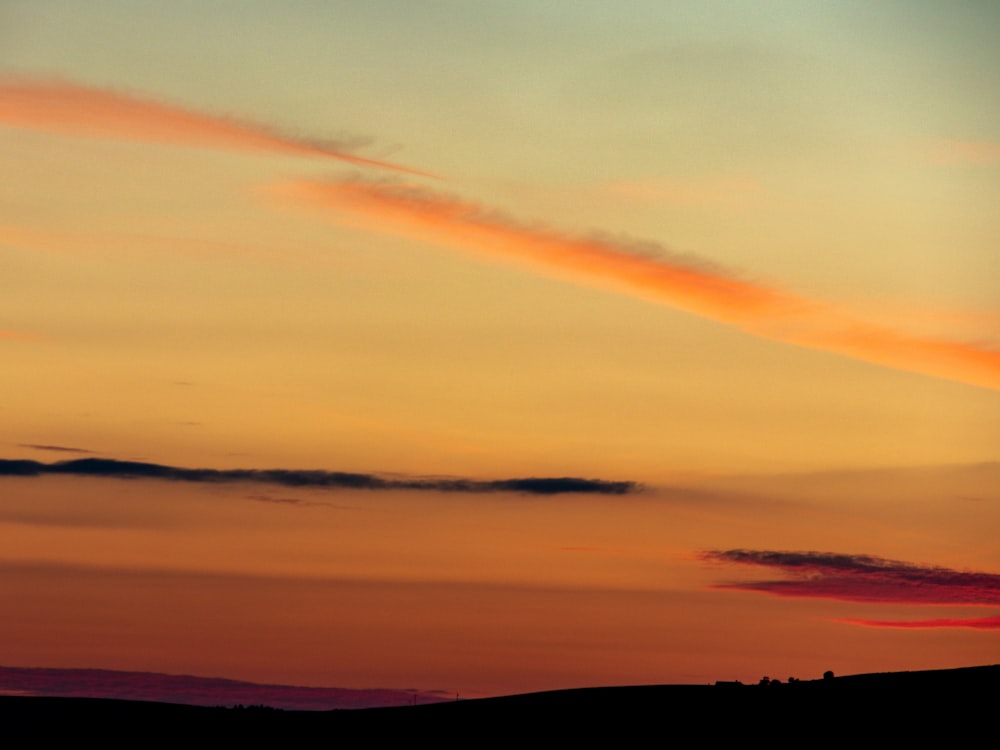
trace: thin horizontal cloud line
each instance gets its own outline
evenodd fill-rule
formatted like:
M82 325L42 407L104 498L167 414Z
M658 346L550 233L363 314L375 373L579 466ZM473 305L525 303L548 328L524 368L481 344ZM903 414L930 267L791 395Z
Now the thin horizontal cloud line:
M305 182L283 187L278 194L321 209L352 212L369 219L371 229L427 240L464 250L527 263L533 267L630 294L734 326L762 338L835 353L892 368L1000 390L1000 350L961 341L914 336L846 314L820 302L798 296L770 286L741 279L710 264L669 253L653 243L642 244L604 236L578 236L536 224L523 223L495 210L415 185L356 180L333 182Z
M954 628L964 628L990 630L1000 629L1000 617L989 617L987 618L961 619L946 618L905 621L893 621L846 618L836 620L839 622L876 628L917 629Z
M643 487L637 482L568 477L532 477L491 480L439 477L387 477L374 474L339 472L320 470L276 469L228 469L184 468L148 463L98 458L86 458L48 464L31 460L0 460L0 476L77 475L129 479L153 479L205 483L225 483L250 482L290 487L369 490L409 490L480 494L505 492L545 496L568 493L622 495L640 491Z
M690 208L734 208L748 205L759 198L764 189L759 182L735 177L720 177L704 179L653 179L615 182L607 184L604 189L606 194L651 203Z
M336 510L355 510L358 506L348 506L325 501L304 500L299 498L289 497L274 497L267 495L246 495L247 499L257 502L283 506L285 507L308 508L328 508Z
M95 452L90 450L72 447L54 445L38 444L25 444L23 443L18 446L35 450L58 452L89 454Z
M966 571L890 560L873 556L809 551L802 552L767 551L735 549L724 551L707 551L700 554L701 559L711 562L774 568L790 577L785 579L740 581L717 584L712 588L765 593L778 596L820 598L848 601L922 605L991 606L1000 605L1000 574L985 572Z
M386 169L410 174L428 176L422 172L391 163L361 157L345 152L344 146L290 136L257 124L246 123L114 92L63 82L16 79L0 81L0 125L68 135L241 150L246 150L332 158L359 166Z

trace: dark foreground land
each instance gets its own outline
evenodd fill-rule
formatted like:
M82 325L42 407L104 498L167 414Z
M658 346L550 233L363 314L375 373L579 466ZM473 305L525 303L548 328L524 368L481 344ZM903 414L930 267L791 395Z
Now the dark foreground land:
M678 685L588 688L416 706L319 712L281 711L263 707L219 708L82 698L0 697L0 723L10 736L30 737L34 745L49 739L98 739L104 746L168 740L202 743L240 739L263 741L344 743L404 740L448 746L492 746L500 741L531 745L543 742L612 742L629 746L649 744L714 747L724 741L748 745L829 746L831 741L850 742L852 747L934 738L955 741L969 739L993 745L1000 716L1000 665L944 670L857 675L831 679L767 685Z

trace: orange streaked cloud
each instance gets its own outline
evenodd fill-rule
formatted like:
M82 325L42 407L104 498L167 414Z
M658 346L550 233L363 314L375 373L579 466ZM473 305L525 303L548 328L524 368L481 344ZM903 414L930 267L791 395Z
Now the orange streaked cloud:
M0 330L0 339L5 338L10 339L30 341L33 340L38 340L39 337L34 335L14 331L4 330Z
M641 297L728 324L767 339L843 355L892 368L1000 390L1000 350L962 341L912 335L849 315L823 303L732 275L710 264L666 253L661 247L605 236L578 236L537 224L522 223L496 210L411 184L351 180L336 182L306 182L283 188L283 193L300 202L325 209L353 212L369 220L368 227L451 246L459 249L527 263L533 267Z
M359 166L382 168L412 174L423 173L390 163L356 156L324 144L281 134L259 125L246 123L118 93L62 82L8 79L0 82L0 125L66 135L120 139L124 140L333 158Z
M841 619L836 621L869 627L884 628L915 629L954 628L965 628L989 630L1000 629L1000 617L963 619L945 618L908 621L891 621L860 619Z

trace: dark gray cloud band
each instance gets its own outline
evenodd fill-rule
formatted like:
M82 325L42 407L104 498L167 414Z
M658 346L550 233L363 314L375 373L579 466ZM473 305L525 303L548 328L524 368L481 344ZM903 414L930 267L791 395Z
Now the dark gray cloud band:
M477 494L507 492L546 496L569 493L621 495L639 492L642 488L640 483L571 477L535 477L489 480L442 477L404 477L316 470L278 469L228 469L184 468L148 463L98 458L85 458L48 464L31 460L0 460L0 476L77 475L129 479L152 479L204 483L225 483L248 482L294 487L311 488L375 490L414 490Z
M923 565L858 554L843 554L811 551L799 552L734 549L725 551L708 551L701 554L702 560L772 568L788 575L785 579L740 581L717 584L715 588L761 592L779 596L824 598L849 601L923 605L1000 605L1000 574L986 572L962 571L936 566Z

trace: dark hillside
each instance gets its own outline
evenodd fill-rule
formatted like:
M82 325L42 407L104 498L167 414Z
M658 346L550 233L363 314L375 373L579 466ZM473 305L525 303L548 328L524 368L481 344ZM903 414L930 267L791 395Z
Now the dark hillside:
M128 701L0 696L0 718L7 729L31 729L33 739L101 737L107 745L142 738L303 740L321 735L333 740L426 740L449 746L478 746L488 739L506 741L602 741L644 745L651 737L665 743L714 745L721 741L746 741L756 737L806 744L833 739L863 746L869 742L940 737L955 740L995 729L997 699L1000 695L1000 665L962 669L857 675L830 679L765 685L676 685L588 688L416 706L322 712L282 711L262 707L214 708Z

